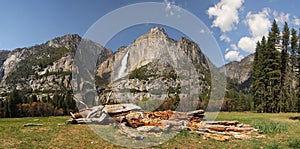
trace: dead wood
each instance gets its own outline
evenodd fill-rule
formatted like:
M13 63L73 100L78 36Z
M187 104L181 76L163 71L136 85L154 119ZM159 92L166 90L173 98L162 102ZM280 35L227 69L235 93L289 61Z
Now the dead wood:
M111 105L98 106L82 110L78 113L70 113L72 118L66 122L72 124L88 124L92 123L101 124L105 124L105 122L119 122L119 128L121 133L126 135L131 138L139 140L144 138L144 136L140 134L141 132L146 133L151 132L160 133L167 130L172 130L179 131L187 129L196 134L203 136L203 138L209 138L221 141L228 141L232 139L240 139L261 138L265 137L258 132L260 131L249 125L241 124L237 121L205 121L204 110L199 110L188 112L180 112L168 110L164 111L143 112L139 106L132 104L117 104Z
M137 131L132 128L128 127L126 127L124 123L120 124L119 126L121 133L125 134L126 135L131 138L138 140L140 140L144 139L144 136L140 135Z

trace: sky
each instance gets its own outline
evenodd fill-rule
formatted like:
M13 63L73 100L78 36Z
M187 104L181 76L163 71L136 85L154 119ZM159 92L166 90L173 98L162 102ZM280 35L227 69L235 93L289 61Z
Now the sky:
M220 49L225 62L238 61L255 51L255 45L258 40L267 35L273 21L275 19L281 29L285 21L292 27L297 29L300 28L300 13L299 8L300 4L300 0L198 0L129 0L91 0L87 1L81 0L47 0L43 1L37 0L0 0L0 49L7 50L31 46L43 43L53 38L68 34L78 34L83 37L89 29L100 19L104 16L122 7L132 4L146 2L159 2L165 5L165 17L181 17L179 12L185 10L194 15L206 25L210 33L215 39ZM128 46L134 39L147 32L154 24L145 23L145 24L134 25L118 33L104 46L115 51L121 46ZM176 40L181 36L189 36L174 28L157 24L161 27L164 27L168 35ZM124 20L131 18L124 13L124 15ZM199 34L203 31L194 31Z

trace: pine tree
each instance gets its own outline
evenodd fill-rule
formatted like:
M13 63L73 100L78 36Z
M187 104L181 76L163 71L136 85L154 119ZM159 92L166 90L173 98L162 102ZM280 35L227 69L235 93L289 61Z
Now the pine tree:
M266 39L267 38L263 37L261 42L258 42L257 44L254 61L253 64L252 73L253 71L252 79L254 80L252 80L254 99L254 108L255 108L257 112L266 112L266 96L267 98L266 89L266 84L267 84L266 80L265 76L266 77L264 68L265 69L264 65L266 64L266 59L265 57L268 53Z
M257 42L255 54L254 52L254 58L252 70L252 79L253 83L252 89L253 87L254 103L254 108L255 108L257 112L263 112L261 108L262 101L261 94L261 89L260 91L261 85L260 87L261 81L261 61L260 57L262 49L260 42Z
M22 100L20 99L19 92L18 90L15 90L9 94L7 101L7 113L8 115L6 116L11 117L16 117L18 112L17 105L17 104L21 103Z
M297 111L300 112L300 44L299 39L298 42L299 44L298 45L296 57L297 64L296 65L297 69L296 67L297 70L296 75L297 80L296 93L297 97L296 95L297 99ZM300 38L300 31L299 34L298 39Z
M291 47L289 50L290 58L289 62L291 67L290 68L288 72L289 76L289 80L288 81L289 85L288 88L290 92L290 99L287 103L287 107L289 107L289 112L294 111L295 111L296 107L295 108L297 101L295 101L296 97L296 86L294 85L297 81L297 73L295 68L297 68L297 63L296 65L297 60L296 53L298 47L298 43L297 31L293 28L291 32Z
M261 46L259 40L256 45L256 50L254 54L254 58L252 70L252 87L253 91L254 105L255 109L256 107L257 112L261 112L260 111L258 108L260 104L260 100L259 87L259 81L260 83L259 76L260 71L259 66L259 58L258 58L260 50L261 50Z
M280 58L280 53L278 50L280 47L280 32L277 24L275 20L274 20L272 25L271 32L269 33L267 45L267 49L268 51L265 56L266 58L264 71L266 75L266 93L267 91L266 104L265 111L269 113L272 112L279 112L280 110L279 106L280 86Z
M283 31L282 42L283 48L282 46L280 58L281 59L280 64L281 64L280 69L280 75L281 73L280 80L280 102L279 104L280 108L279 112L283 112L282 111L286 112L286 98L287 92L285 87L286 73L288 58L288 52L287 54L288 47L290 40L290 33L289 28L287 23L286 21L284 27Z

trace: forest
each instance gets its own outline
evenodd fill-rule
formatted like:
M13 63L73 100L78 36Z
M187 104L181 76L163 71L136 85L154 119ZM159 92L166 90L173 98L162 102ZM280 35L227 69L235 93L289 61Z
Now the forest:
M275 20L274 20L270 31L268 37L263 37L261 41L257 42L255 56L253 64L252 73L252 86L253 94L254 110L258 112L274 113L283 112L300 112L300 71L300 48L299 39L300 35L297 37L297 30L293 28L291 30L286 22L281 33Z
M74 112L78 111L77 109L76 102L73 98L71 94L69 92L65 94L57 93L56 92L52 98L49 95L40 99L34 94L30 96L25 96L27 95L23 92L18 90L14 90L13 92L9 93L6 100L2 100L0 103L0 117L26 117L47 116L60 116L69 114L69 112Z

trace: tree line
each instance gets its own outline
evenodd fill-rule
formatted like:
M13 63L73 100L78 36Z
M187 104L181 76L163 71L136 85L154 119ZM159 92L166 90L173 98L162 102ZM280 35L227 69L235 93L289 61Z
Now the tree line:
M252 84L254 109L258 112L274 113L281 112L300 112L300 43L299 41L300 37L300 33L298 36L295 28L290 29L288 23L285 22L283 29L281 33L276 21L274 20L272 24L271 30L267 37L262 37L261 41L258 41L256 45L256 50L253 64L252 73Z
M7 99L0 101L0 117L24 117L45 116L57 116L66 115L70 112L74 112L77 111L76 101L73 99L72 94L68 92L64 94L55 93L52 99L49 95L40 99L38 99L36 95L32 94L31 96L27 96L19 90L15 90L8 94Z

